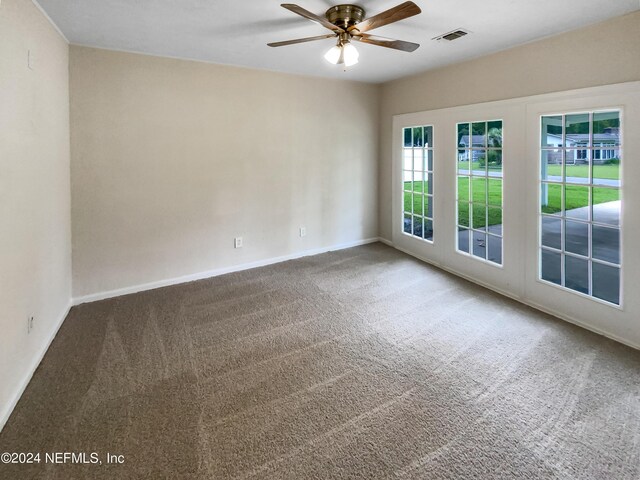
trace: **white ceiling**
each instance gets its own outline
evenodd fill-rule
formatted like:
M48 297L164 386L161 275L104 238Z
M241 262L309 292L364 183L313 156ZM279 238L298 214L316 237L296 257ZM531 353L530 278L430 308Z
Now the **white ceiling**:
M378 35L419 43L421 47L412 54L356 42L361 62L344 73L342 67L329 64L321 57L335 42L331 39L277 48L267 47L265 43L323 34L329 31L279 6L280 0L37 0L40 5L73 44L198 60L299 74L379 83L486 54L628 13L640 9L640 0L414 0L422 10L422 14L369 32ZM365 8L368 17L399 4L404 0L363 0L355 3ZM341 1L321 0L294 0L301 6L319 15ZM431 38L458 28L469 30L472 34L452 42L435 42Z

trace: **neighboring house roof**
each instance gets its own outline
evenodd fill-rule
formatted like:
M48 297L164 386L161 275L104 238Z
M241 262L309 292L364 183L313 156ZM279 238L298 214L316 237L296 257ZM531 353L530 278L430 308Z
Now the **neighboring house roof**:
M593 139L594 143L608 143L614 145L618 145L620 140L619 134L615 133L597 133L599 134L594 134ZM573 144L587 144L589 141L589 134L566 134L567 143L571 142Z
M485 143L485 136L483 135L473 135L472 138L472 143L473 141L472 147L484 147ZM470 146L469 145L469 135L465 135L461 137L459 145L466 147Z
M593 143L604 143L617 146L620 144L620 140L619 133L605 132L607 133L600 133L594 134ZM589 143L589 134L566 134L567 146L586 145ZM557 139L557 142L550 142L547 140L547 143L557 143L559 146L562 142L562 135L547 133L546 137L549 139Z

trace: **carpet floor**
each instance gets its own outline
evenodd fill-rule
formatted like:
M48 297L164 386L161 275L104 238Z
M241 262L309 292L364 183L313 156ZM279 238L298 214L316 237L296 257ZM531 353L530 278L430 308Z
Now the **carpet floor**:
M73 307L0 437L0 452L41 452L40 465L0 465L1 479L145 478L242 479L634 479L640 478L640 352L536 311L439 270L379 243ZM96 453L102 464L45 463L44 454L56 452ZM123 455L124 463L106 463L106 454Z

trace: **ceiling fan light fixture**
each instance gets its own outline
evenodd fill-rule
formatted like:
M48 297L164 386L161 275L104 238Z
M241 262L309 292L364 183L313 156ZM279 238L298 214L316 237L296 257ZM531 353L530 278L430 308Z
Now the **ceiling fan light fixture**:
M324 17L315 14L295 4L282 4L281 6L290 11L322 26L330 30L331 34L320 35L292 40L268 43L269 47L278 47L337 37L337 45L325 53L324 58L332 64L343 64L347 67L357 64L359 59L359 51L349 42L352 40L373 45L409 52L414 52L420 44L370 35L366 32L413 16L421 13L421 9L413 1L406 1L401 4L366 19L364 9L358 5L344 4L333 6L326 11Z
M359 53L355 47L350 43L346 43L343 47L343 57L345 66L349 67L358 63Z
M324 58L330 63L334 64L338 64L342 55L342 47L339 45L333 46L330 50L325 53Z
M359 53L355 47L350 42L350 34L347 32L342 32L338 38L337 45L331 48L324 56L327 61L333 64L344 64L347 68L358 63Z

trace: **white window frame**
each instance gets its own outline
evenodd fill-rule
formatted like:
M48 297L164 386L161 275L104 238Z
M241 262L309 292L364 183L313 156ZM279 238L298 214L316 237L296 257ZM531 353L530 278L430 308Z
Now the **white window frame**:
M620 145L616 147L620 153L623 160L620 165L619 175L620 183L617 189L622 206L623 199L624 157L624 130L625 126L624 111L620 106L608 107L602 107L595 109L582 109L578 111L557 112L540 115L539 125L538 162L538 230L537 234L538 248L538 256L537 281L555 288L616 308L622 309L623 299L623 291L622 284L624 268L622 211L619 225L617 228L610 225L594 222L592 213L586 221L560 216L547 215L541 212L539 208L542 202L542 184L563 186L563 191L567 185L589 188L588 209L593 212L593 198L591 193L594 188L608 188L593 181L592 175L595 157L594 152L604 152L602 143L598 144L592 141L586 146L580 146L576 152L585 151L590 171L588 182L578 184L574 183L568 183L563 179L556 181L542 180L542 151L561 150L564 159L567 151L575 150L569 147L542 147L542 139L544 134L542 128L542 118L549 116L561 116L564 129L566 116L582 114L589 114L589 138L593 139L593 115L602 112L618 111L620 120ZM565 256L588 261L588 294L542 278L542 251L554 252L561 255L561 281L565 280ZM592 268L594 263L619 269L619 304L613 303L593 295ZM619 232L620 237L619 254L619 265L599 259L593 258L592 243L593 238L592 229L594 225L598 227L611 228L616 228ZM588 225L587 255L582 255L566 250L565 239L565 224L566 220L573 221ZM557 219L562 223L561 232L561 249L556 249L542 244L542 220L547 217ZM565 206L565 195L561 195L562 212ZM597 160L603 160L598 156Z
M494 267L502 268L504 261L504 234L505 230L504 219L504 169L505 123L503 118L497 118L488 120L478 119L470 121L456 122L455 136L456 152L455 202L456 208L456 230L455 241L456 253L468 257L472 257L478 261L484 262ZM467 229L469 233L468 252L460 249L459 240L459 228L458 224L459 214L459 176L458 164L460 160L460 156L459 151L471 152L471 163L476 159L479 152L485 152L488 159L488 153L491 149L486 145L482 147L474 146L473 139L473 131L468 132L471 146L461 148L458 143L458 125L464 124L485 123L487 127L486 135L488 136L488 123L499 121L502 123L502 145L500 149L502 157L501 197L502 223L501 234L499 235L489 233L488 229L484 232L473 228L473 198L471 197L469 201L470 215L469 217L470 223ZM501 259L500 263L494 262L488 259L489 251L489 246L488 241L490 236L500 238ZM474 231L484 235L487 240L485 258L477 256L473 253L474 237ZM488 169L487 173L484 177L487 181L484 207L488 210L491 206L488 202L489 182ZM474 176L470 167L468 176L470 184L473 182ZM473 196L473 186L470 185L470 195ZM468 153L464 157L469 158Z
M435 231L434 210L435 188L434 182L435 176L435 160L434 141L429 146L423 136L423 147L418 147L414 146L408 147L404 146L404 129L411 129L413 134L413 128L431 128L433 140L435 129L433 125L424 124L402 127L402 134L403 138L402 145L402 184L401 193L402 197L401 201L403 213L401 217L402 225L402 234L408 237L430 243L434 242ZM406 161L405 154L408 148L410 148L412 153L412 174L416 173L415 164L415 153L416 149L422 150L423 169L421 171L423 178L423 183L431 175L431 195L423 191L421 195L423 199L422 215L417 215L413 212L414 204L413 198L414 190L410 192L404 189L406 167L403 163ZM413 223L416 216L420 217L422 222L422 237L415 235ZM404 195L411 192L412 198L412 211L408 212L404 210ZM424 197L430 197L431 218L427 216L424 210ZM424 234L425 230L425 226L427 221L431 222L433 232L431 238L425 238ZM406 232L404 229L406 214L411 213L411 233ZM431 156L431 169L428 168L429 162L429 156Z

